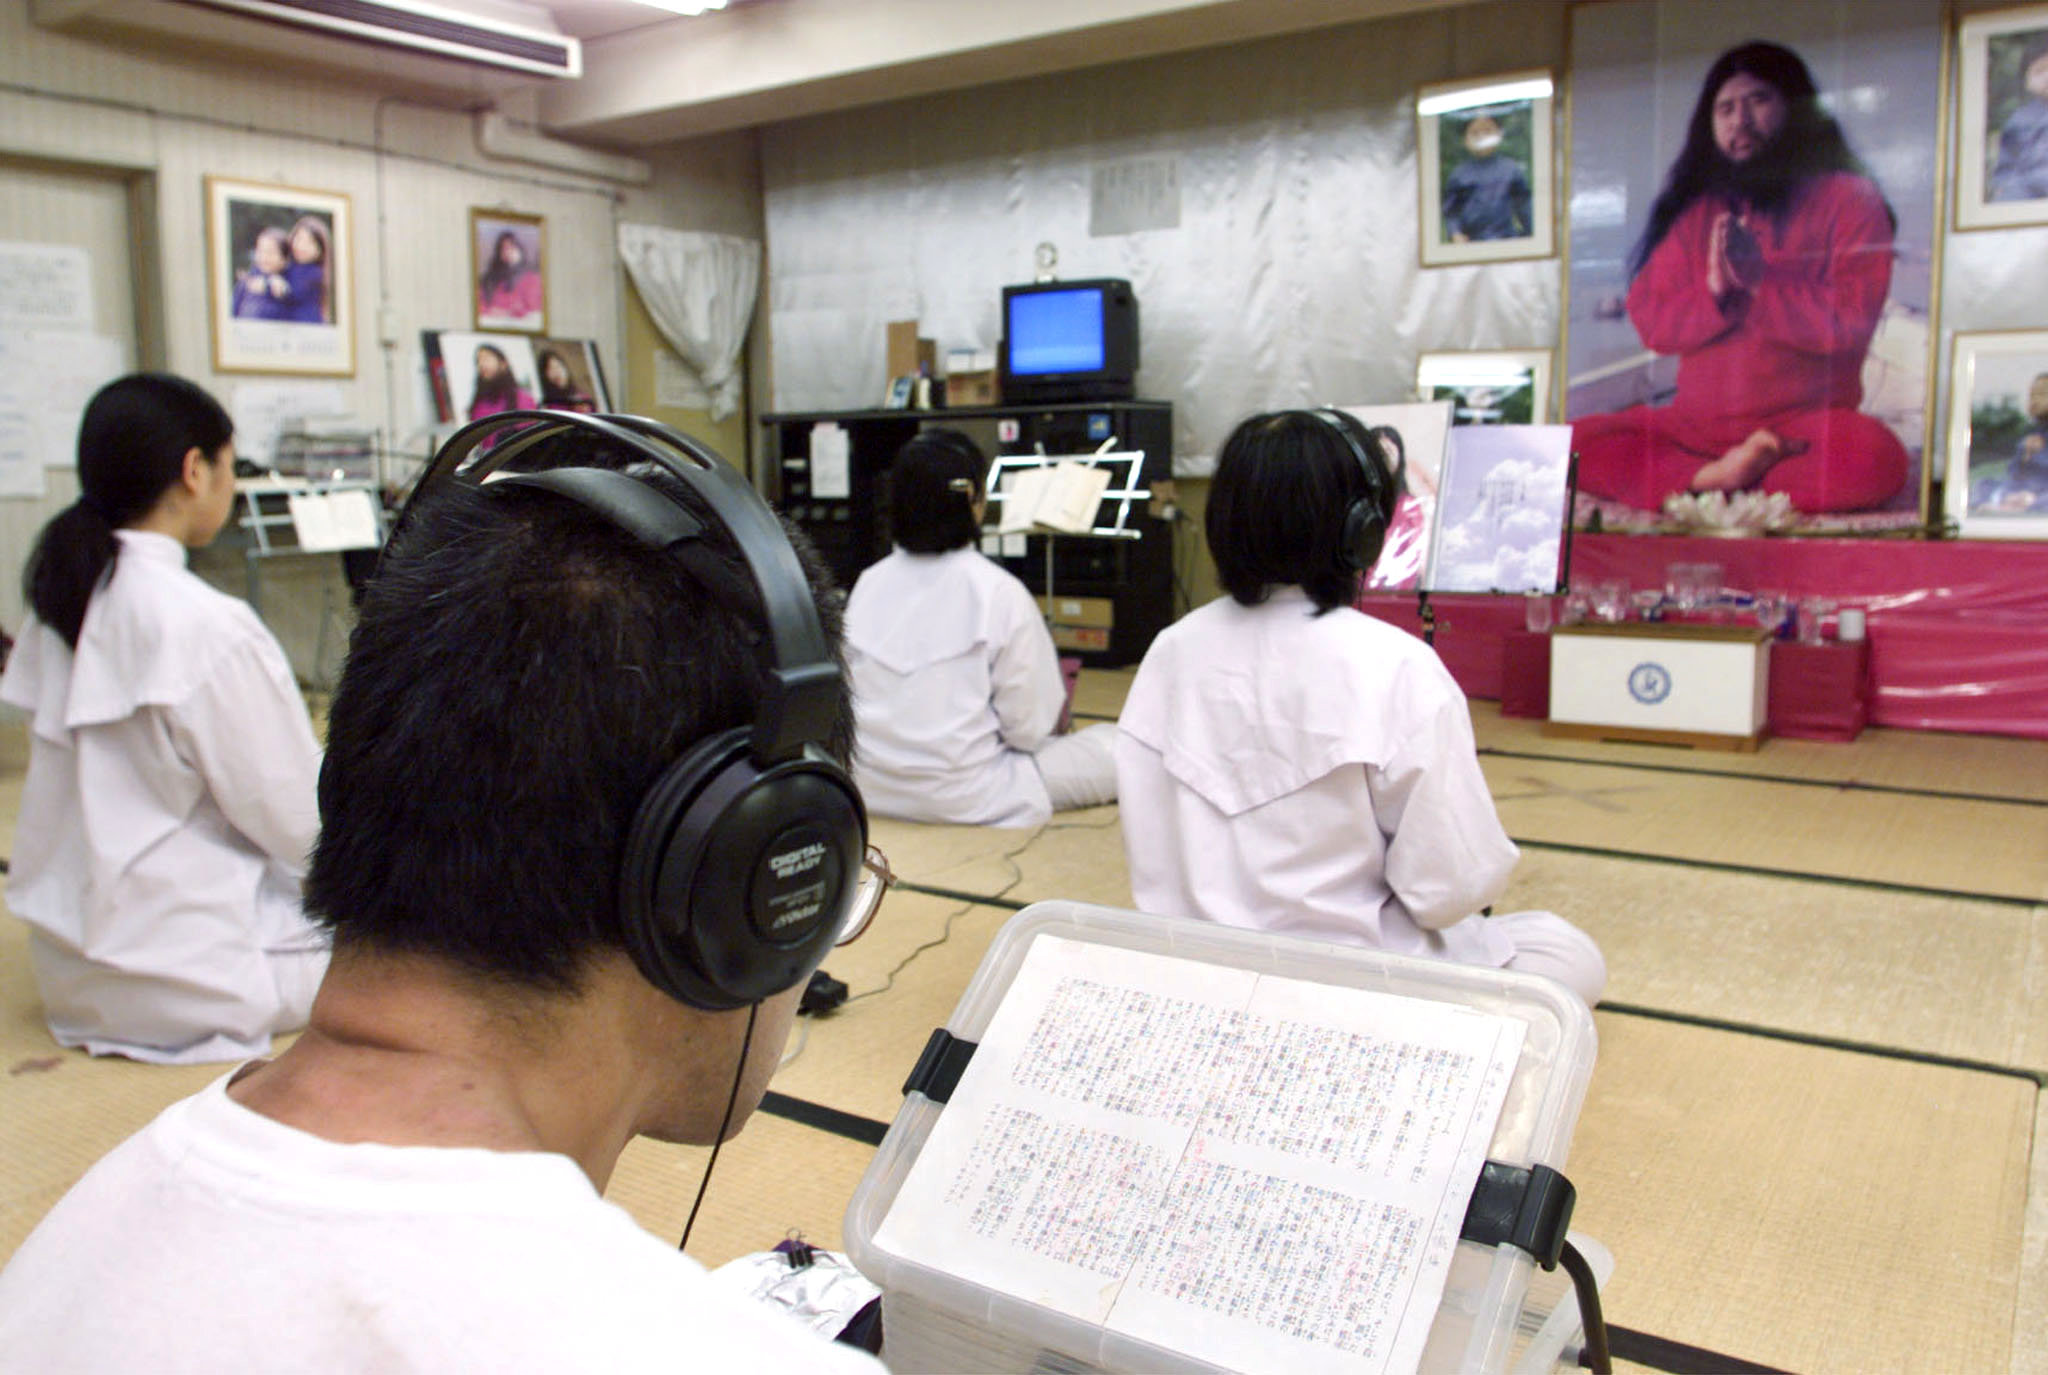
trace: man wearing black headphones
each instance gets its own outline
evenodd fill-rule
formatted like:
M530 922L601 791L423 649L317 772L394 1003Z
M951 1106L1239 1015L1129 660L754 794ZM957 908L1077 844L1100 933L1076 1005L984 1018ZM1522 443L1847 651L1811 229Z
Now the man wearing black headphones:
M1466 700L1429 645L1354 609L1361 575L1378 559L1403 484L1398 434L1367 429L1346 412L1301 410L1255 415L1239 425L1222 448L1206 509L1206 536L1227 596L1196 610L1158 636L1135 677L1120 720L1117 754L1121 818L1135 904L1142 910L1547 975L1596 1003L1605 981L1605 963L1591 938L1551 912L1477 916L1503 893L1519 854L1502 829L1478 764Z
M365 598L332 711L307 905L333 938L333 959L306 1032L275 1060L254 1062L169 1110L89 1172L0 1273L0 1352L21 1369L764 1369L878 1370L871 1358L713 1288L701 1268L599 1197L633 1136L714 1146L746 1122L778 1061L802 984L829 948L873 912L861 802L844 771L851 729L835 619L820 576L736 472L686 439L628 419L514 413L463 430L429 469Z

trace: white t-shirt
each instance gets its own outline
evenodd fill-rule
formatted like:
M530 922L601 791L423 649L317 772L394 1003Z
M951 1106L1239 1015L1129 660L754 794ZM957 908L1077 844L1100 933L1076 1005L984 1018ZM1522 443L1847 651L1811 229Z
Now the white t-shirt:
M52 1033L60 1043L160 1062L244 1059L268 1050L271 1033L301 1026L325 957L325 939L303 916L299 891L318 826L316 786L321 754L283 651L247 604L217 591L186 569L184 547L166 535L121 529L113 576L92 594L75 653L54 630L31 617L0 680L0 699L31 714L31 750L7 887L8 906L30 926L33 967Z
M915 821L1021 827L1041 824L1051 816L1052 803L1032 754L1053 735L1066 698L1057 655L1039 607L1021 581L970 547L933 555L897 550L860 573L846 609L846 645L856 720L854 777L872 814Z
M1502 966L1515 954L1509 937L1474 915L1502 893L1519 856L1499 822L1478 762L1465 698L1432 650L1415 638L1346 606L1320 616L1300 588L1283 587L1256 608L1221 597L1158 635L1133 682L1119 725L1117 762L1121 820L1135 904L1142 910L1478 964Z
M602 1200L579 1168L565 1155L332 1143L246 1109L226 1095L227 1078L175 1105L97 1164L50 1213L0 1274L0 1366L27 1371L800 1371L874 1375L881 1367L864 1353L824 1340L787 1315L736 1301L709 1281L703 1268Z

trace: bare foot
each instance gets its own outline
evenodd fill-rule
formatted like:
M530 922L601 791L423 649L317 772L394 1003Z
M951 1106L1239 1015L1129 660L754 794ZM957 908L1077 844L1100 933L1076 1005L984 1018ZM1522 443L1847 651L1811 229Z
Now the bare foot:
M1767 471L1786 455L1785 446L1776 435L1767 430L1759 429L1718 458L1701 465L1694 474L1690 486L1695 491L1738 491L1756 485Z

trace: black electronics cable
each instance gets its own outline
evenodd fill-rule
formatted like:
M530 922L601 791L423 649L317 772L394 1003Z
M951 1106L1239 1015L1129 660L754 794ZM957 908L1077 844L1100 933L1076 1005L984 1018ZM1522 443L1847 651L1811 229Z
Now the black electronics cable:
M1114 817L1104 823L1057 823L1041 826L1018 848L1004 853L1000 858L1013 871L1011 880L994 893L969 899L947 915L940 936L915 947L888 973L881 985L846 998L849 1004L889 991L899 974L922 954L947 943L958 919L977 905L1004 905L1002 900L1023 881L1023 874L1016 861L1049 832L1073 829L1105 830L1118 824L1118 819ZM898 886L921 892L918 887L899 881Z
M1597 1280L1584 1256L1567 1240L1563 1244L1559 1261L1572 1280L1580 1314L1585 1343L1579 1363L1599 1375L1613 1375L1606 1327L1599 1297Z
M695 1197L678 1245L679 1251L686 1250L687 1243L700 1209L721 1148L730 1125L749 1057L760 1003L749 1004L748 1018L727 1104Z

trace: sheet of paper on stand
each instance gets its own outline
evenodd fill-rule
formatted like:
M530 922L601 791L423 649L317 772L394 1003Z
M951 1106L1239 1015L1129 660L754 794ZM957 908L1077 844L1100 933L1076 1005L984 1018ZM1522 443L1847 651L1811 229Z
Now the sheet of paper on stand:
M1435 1317L1469 1198L1524 1042L1522 1022L1470 1008L1041 935L1033 944L874 1240L879 1247L1139 1340L1235 1369L1414 1370ZM1351 1106L1332 1115L1330 1085L1346 1083Z
M291 493L288 502L294 531L302 551L311 553L375 547L380 541L374 496L367 490L359 489L327 493Z

